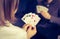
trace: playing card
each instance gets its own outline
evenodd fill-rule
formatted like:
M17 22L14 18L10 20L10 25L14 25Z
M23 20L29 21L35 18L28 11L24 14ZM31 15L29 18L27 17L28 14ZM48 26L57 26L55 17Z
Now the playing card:
M28 22L27 17L29 20L29 15L27 14L25 14L22 19L27 25Z
M31 24L32 26L36 26L37 24L41 19L39 16L33 13L29 13L25 15L24 15L22 19L26 24Z
M45 7L40 5L38 5L36 6L37 12L37 13L41 13L41 11L43 11L48 12L48 8Z

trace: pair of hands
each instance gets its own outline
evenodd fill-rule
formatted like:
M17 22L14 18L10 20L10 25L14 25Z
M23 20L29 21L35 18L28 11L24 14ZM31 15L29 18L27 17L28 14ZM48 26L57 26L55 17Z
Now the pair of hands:
M27 35L28 39L29 39L34 36L37 32L36 27L32 27L32 26L28 24L24 24L23 28L27 33Z

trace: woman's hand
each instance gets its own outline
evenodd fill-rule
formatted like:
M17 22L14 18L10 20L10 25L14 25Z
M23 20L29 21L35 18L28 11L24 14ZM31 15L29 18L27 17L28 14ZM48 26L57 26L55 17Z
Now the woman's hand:
M36 27L32 27L31 25L27 24L26 23L23 27L24 30L26 30L28 38L29 39L36 34L37 30L36 32Z

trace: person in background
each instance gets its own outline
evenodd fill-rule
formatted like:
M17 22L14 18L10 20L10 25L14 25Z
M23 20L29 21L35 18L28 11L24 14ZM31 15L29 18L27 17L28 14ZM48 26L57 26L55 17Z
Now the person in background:
M28 0L24 2L23 0L22 3L24 3L24 6L21 8L22 10L17 12L16 15L18 19L21 19L21 18L25 14L30 12L32 12L39 15L41 17L41 21L39 22L38 25L36 26L37 27L37 34L32 39L57 39L58 35L60 35L60 0ZM39 13L39 14L37 13L36 7L37 5L41 5L48 8L50 10L47 12L42 11L41 13ZM18 24L18 25L21 25L21 24ZM20 15L22 16L20 17ZM21 13L18 12L21 12ZM25 2L26 2L26 3ZM19 7L20 8L20 7ZM20 9L19 9L20 10ZM21 14L22 13L22 14ZM17 15L18 15L18 16Z
M17 12L19 3L19 0L0 0L0 39L29 39L36 34L36 27L32 27L32 26L28 24L24 24L23 27L24 28L20 28L18 27L13 25L14 21L15 23L16 18L15 17L15 13ZM26 28L29 27L28 29ZM32 30L32 28L33 28L33 29Z

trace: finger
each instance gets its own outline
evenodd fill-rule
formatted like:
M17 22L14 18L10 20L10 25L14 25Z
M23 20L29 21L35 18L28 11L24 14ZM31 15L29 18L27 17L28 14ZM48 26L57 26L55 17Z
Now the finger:
M36 34L37 32L36 27L33 28L35 29L31 30Z
M29 26L31 27L28 28L29 32L30 30L33 31L31 30L36 30L36 27Z
M27 31L27 32L31 31L31 28L33 27L30 26Z
M26 30L27 32L30 27L29 25Z
M23 29L25 29L26 30L28 26L29 25L25 24L23 25Z
M34 30L34 27L32 27L32 30Z
M22 27L27 31L31 25L27 24L26 24Z
M36 30L36 27L32 27L32 30Z

